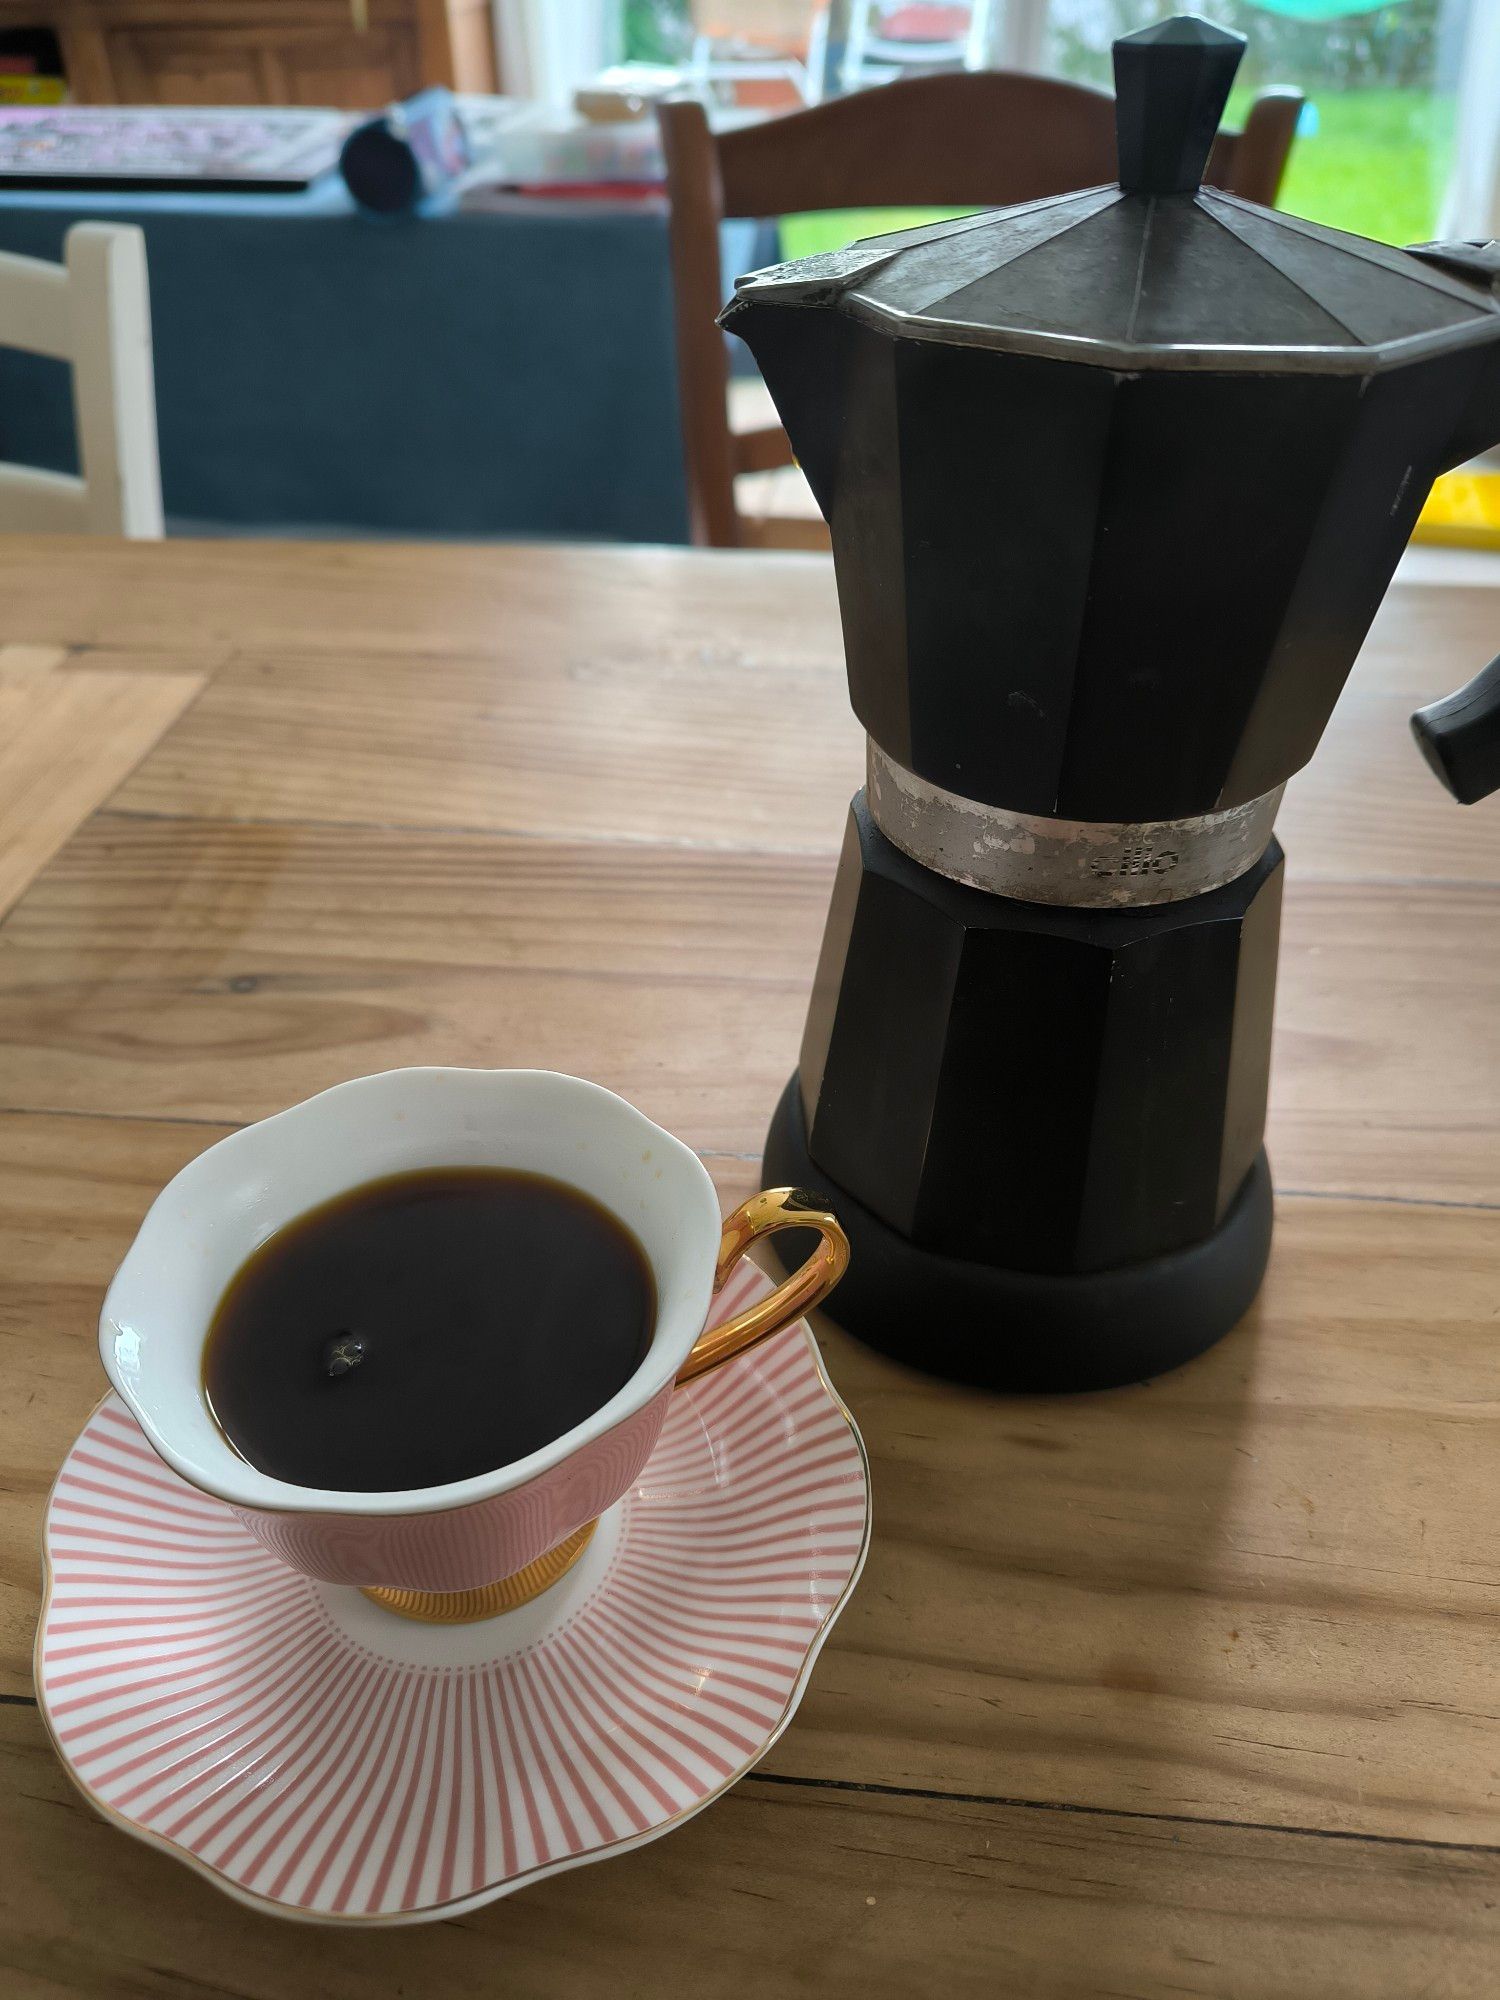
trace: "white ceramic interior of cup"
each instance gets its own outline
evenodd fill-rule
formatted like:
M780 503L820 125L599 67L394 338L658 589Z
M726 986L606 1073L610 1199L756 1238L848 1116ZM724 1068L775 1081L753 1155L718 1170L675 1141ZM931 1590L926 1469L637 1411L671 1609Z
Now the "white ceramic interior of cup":
M100 1344L105 1370L162 1457L186 1480L223 1500L248 1507L377 1516L429 1512L469 1504L521 1486L644 1407L672 1380L705 1325L722 1221L714 1184L696 1154L615 1094L584 1080L548 1071L412 1068L349 1081L217 1142L185 1167L156 1198L110 1287L101 1315ZM245 1258L282 1226L326 1199L387 1174L438 1166L518 1168L555 1177L596 1198L633 1231L650 1260L658 1291L657 1323L648 1353L625 1386L586 1421L531 1456L473 1479L398 1493L332 1491L291 1485L259 1472L235 1454L212 1419L202 1387L202 1349L216 1307Z

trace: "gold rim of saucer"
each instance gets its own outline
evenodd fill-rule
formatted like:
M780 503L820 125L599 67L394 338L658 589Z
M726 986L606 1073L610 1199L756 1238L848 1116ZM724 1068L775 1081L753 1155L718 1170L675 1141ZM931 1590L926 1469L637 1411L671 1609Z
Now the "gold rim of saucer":
M557 1582L573 1567L588 1546L598 1525L597 1519L586 1524L536 1560L508 1576L476 1589L447 1593L383 1587L362 1587L362 1595L396 1615L420 1622L450 1624L477 1622L526 1605Z

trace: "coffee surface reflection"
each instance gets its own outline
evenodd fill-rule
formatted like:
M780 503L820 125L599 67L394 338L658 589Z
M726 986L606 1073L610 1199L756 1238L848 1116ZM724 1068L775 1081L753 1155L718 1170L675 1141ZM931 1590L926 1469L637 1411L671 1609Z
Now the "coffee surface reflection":
M237 1452L260 1471L292 1484L344 1491L402 1491L467 1479L526 1457L588 1418L626 1384L649 1348L657 1309L649 1261L630 1230L590 1196L547 1176L503 1169L444 1168L408 1172L360 1185L301 1215L260 1246L235 1274L214 1315L204 1348L203 1385L216 1421Z

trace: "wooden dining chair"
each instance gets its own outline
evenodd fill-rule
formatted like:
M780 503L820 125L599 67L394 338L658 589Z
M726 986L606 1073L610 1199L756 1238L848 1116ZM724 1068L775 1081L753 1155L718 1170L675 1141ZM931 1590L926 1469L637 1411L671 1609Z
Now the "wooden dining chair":
M828 547L826 527L810 505L804 517L747 514L736 503L736 478L793 464L786 435L775 423L731 430L727 351L715 319L725 299L718 228L725 217L765 218L821 210L903 207L980 208L1003 206L1114 181L1116 164L1113 97L1104 91L1030 73L979 70L904 80L715 136L700 102L680 99L658 107L666 163L679 391L692 539L699 546ZM1210 184L1269 206L1277 195L1303 99L1296 89L1274 89L1256 98L1242 131L1220 130L1204 176Z
M87 533L142 539L161 538L163 531L149 305L144 236L136 225L80 223L66 232L63 264L0 252L0 345L70 362L79 467L78 476L0 461L0 531Z

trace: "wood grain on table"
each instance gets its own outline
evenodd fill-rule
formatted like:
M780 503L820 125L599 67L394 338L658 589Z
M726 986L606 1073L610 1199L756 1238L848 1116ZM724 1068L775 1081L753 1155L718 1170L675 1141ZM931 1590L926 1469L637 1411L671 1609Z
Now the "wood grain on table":
M9 908L44 864L134 768L206 684L200 673L110 672L76 664L62 647L0 643L0 916Z
M1312 767L1293 782L1279 827L1290 856L1271 1127L1279 1232L1262 1300L1230 1339L1172 1377L1109 1395L1033 1401L981 1397L922 1380L821 1326L827 1361L871 1448L876 1528L870 1563L788 1735L728 1800L658 1844L432 1929L356 1939L261 1918L90 1817L53 1762L28 1694L40 1510L56 1466L102 1387L94 1336L101 1291L156 1188L221 1132L347 1075L409 1061L538 1064L582 1071L624 1092L704 1152L727 1204L751 1188L768 1111L792 1064L861 736L848 712L830 573L822 559L645 551L40 544L7 546L3 670L169 681L188 691L125 768L112 737L76 826L0 923L0 1696L0 1984L7 1994L771 1994L1488 1995L1500 1990L1500 1697L1496 1697L1500 1382L1500 807L1460 810L1437 789L1406 735L1409 708L1459 683L1495 649L1500 592L1397 587Z

